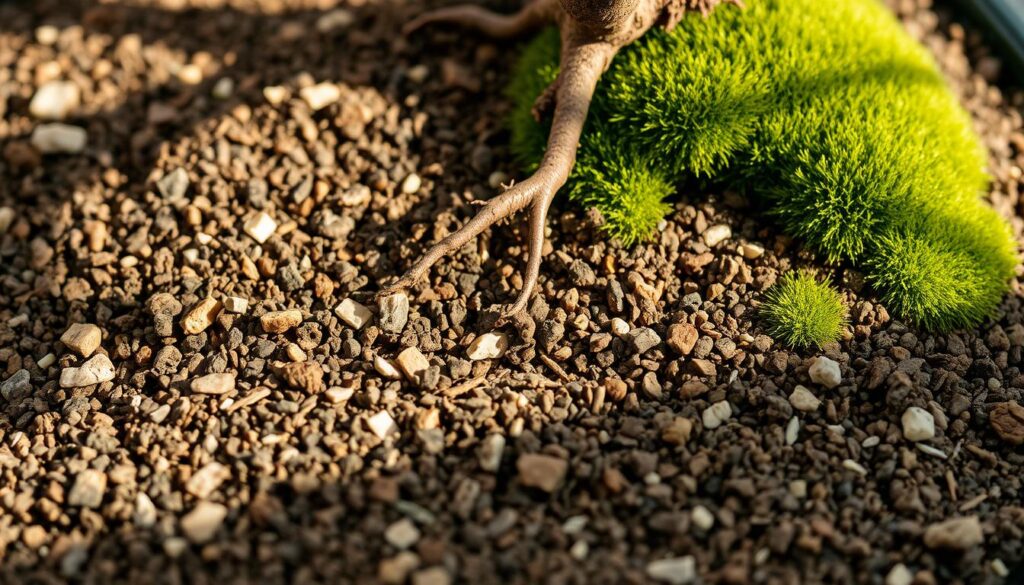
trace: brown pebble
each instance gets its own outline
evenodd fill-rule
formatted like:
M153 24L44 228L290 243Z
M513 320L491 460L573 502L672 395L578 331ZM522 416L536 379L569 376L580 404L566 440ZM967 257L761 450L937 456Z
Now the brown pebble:
M298 310L294 310L277 311L269 312L265 314L260 318L261 326L266 333L277 334L283 333L301 324L303 320L302 312Z
M84 358L88 358L100 346L102 339L102 332L97 325L77 323L71 325L60 338L61 342L67 347Z
M519 457L516 464L519 480L523 486L536 488L549 493L556 491L562 484L568 468L568 462L561 458L540 454L524 454Z
M290 387L312 393L319 393L323 388L323 379L324 373L322 368L319 363L311 361L305 362L296 362L286 364L278 368L276 372Z
M219 301L209 297L200 301L189 310L185 314L181 321L181 325L183 329L187 334L194 335L204 331L215 322L223 307Z
M1019 445L1024 444L1024 407L1013 400L996 404L989 413L990 424L998 436L1004 441L1013 445Z

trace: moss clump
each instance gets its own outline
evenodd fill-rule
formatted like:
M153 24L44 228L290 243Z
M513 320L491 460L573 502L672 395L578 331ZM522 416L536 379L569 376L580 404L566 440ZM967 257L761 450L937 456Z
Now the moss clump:
M627 245L649 238L669 208L664 202L679 182L691 176L750 191L789 234L799 237L830 261L848 261L861 269L893 310L932 330L974 325L991 313L1006 290L1018 258L1007 225L980 199L987 186L986 156L968 118L949 91L929 54L904 32L894 17L876 0L750 0L744 10L722 7L706 18L690 14L674 31L653 30L617 56L598 88L568 188L571 199L598 208L607 219L606 230ZM547 31L527 47L509 89L515 105L511 120L513 149L528 167L536 163L544 148L547 128L534 122L528 113L535 97L557 75L558 43L556 31Z
M824 283L820 282L809 272L787 273L766 294L766 299L760 310L770 333L790 346L799 347L820 347L825 344L839 339L847 322L847 310L839 293Z

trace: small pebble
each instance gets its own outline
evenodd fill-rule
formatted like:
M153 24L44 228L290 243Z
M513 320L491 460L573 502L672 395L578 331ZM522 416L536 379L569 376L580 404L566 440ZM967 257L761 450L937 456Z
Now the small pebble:
M691 512L691 520L696 528L705 532L711 529L714 524L715 518L709 509L702 505L696 505Z
M355 22L355 16L352 11L342 8L338 8L325 13L316 20L316 30L322 34L329 33L348 28Z
M819 408L821 401L805 387L801 385L797 385L789 397L789 401L795 409L805 412L814 412Z
M517 459L516 466L520 483L526 487L536 488L549 493L556 491L562 484L568 469L568 462L560 458L548 455L538 454L523 454Z
M42 154L76 154L81 152L86 148L87 136L86 130L80 127L59 123L37 125L32 134L30 140L31 144Z
M467 357L471 360L476 361L488 359L496 359L502 357L510 346L507 334L490 332L479 336L472 342L467 350Z
M408 549L419 541L421 535L415 524L410 520L406 518L393 523L385 531L385 540L392 546L398 549L403 550Z
M941 549L959 551L966 551L984 542L984 534L978 516L972 515L970 516L953 518L929 525L925 530L922 538L925 545L931 549Z
M402 183L401 188L402 193L407 194L413 194L419 191L422 184L422 181L418 174L412 173L405 178Z
M419 375L430 367L429 360L415 347L409 347L404 350L398 355L396 359L398 366L409 380L413 382L418 382Z
M215 322L224 307L220 302L212 298L208 297L195 304L184 316L181 321L181 325L185 333L192 335L198 334L204 331Z
M286 332L302 323L303 319L302 311L295 309L279 311L269 312L260 317L261 328L267 333L276 334L280 334Z
M401 379L402 373L391 361L381 356L378 355L374 357L374 369L382 376L388 379Z
M703 234L703 238L706 245L713 248L720 243L732 237L732 233L731 229L728 225L720 224L708 228Z
M341 97L341 91L335 84L325 82L303 88L299 92L300 97L305 101L314 112L322 109L338 101Z
M214 85L211 91L211 95L218 100L227 100L233 95L235 88L235 83L233 79L226 77L222 77Z
M762 246L750 243L745 243L738 246L738 251L745 259L752 260L759 258L764 254L765 250Z
M61 372L60 383L61 388L74 388L94 385L103 383L114 379L115 375L115 370L110 358L103 354L98 354L88 360L78 367L68 367Z
M0 237L7 233L17 216L15 210L10 207L4 206L0 208Z
M29 111L32 116L38 119L49 120L65 120L80 104L81 98L80 91L77 85L68 81L55 81L45 83L37 89L29 105Z
M824 356L820 356L812 359L808 372L811 379L814 383L822 385L830 389L837 387L842 381L841 371L838 363Z
M206 499L231 475L229 469L220 463L215 461L206 464L192 475L186 483L185 490L190 494L200 499Z
M98 326L91 324L76 323L71 325L60 338L60 341L67 347L81 356L87 358L91 356L100 345L102 340L102 332Z
M240 314L244 314L247 312L249 303L248 299L232 296L228 296L223 301L224 309L231 313Z
M673 585L687 585L694 582L697 578L696 563L694 556L685 556L654 561L648 564L646 568L646 573L652 580Z
M278 226L277 222L266 212L260 212L246 221L243 227L244 231L257 242L261 244L265 243L276 231Z
M898 563L891 568L885 579L885 585L910 585L913 581L913 575L909 569L902 563Z
M213 539L228 514L228 509L221 504L206 501L202 501L183 517L180 522L181 531L188 540L195 544L204 544Z
M386 296L379 301L379 326L385 331L393 333L401 333L407 322L410 308L408 296L404 293L398 293Z
M198 394L219 395L235 390L236 378L234 373L214 373L193 379L190 385L191 391Z
M616 317L611 320L610 325L610 329L613 334L618 337L622 337L629 333L631 329L627 322L620 318Z
M935 427L934 418L932 414L926 410L916 406L912 406L906 409L901 419L904 438L910 441L922 441L934 438L935 434Z
M369 428L376 436L382 440L391 434L397 432L398 428L394 420L388 412L383 410L370 417L367 421Z
M107 475L97 469L87 469L78 473L67 497L67 503L71 506L90 508L98 508L102 503L108 480Z
M706 429L714 429L720 426L732 416L732 409L729 401L720 401L705 409L702 414L702 420L703 424Z
M507 441L503 435L494 433L487 436L481 443L478 453L478 458L481 468L485 471L494 473L500 468L503 452Z
M354 329L359 330L371 320L373 315L369 308L347 297L339 303L335 310L336 315L345 323Z

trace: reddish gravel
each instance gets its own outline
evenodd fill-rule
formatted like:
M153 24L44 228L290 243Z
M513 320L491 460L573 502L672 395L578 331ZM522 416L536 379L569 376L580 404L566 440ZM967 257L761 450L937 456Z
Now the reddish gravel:
M1023 558L1024 309L1016 287L993 320L976 330L933 336L891 318L853 270L829 267L850 303L852 324L844 341L815 352L792 352L765 335L755 313L763 292L783 271L821 263L748 207L744 194L683 190L657 242L627 250L600 237L597 216L559 201L538 293L526 319L495 331L493 306L510 301L520 286L526 235L522 220L493 230L438 267L407 301L377 307L372 295L510 179L519 176L506 149L504 85L517 50L460 32L437 29L407 40L395 33L423 4L319 0L44 0L0 5L0 572L0 583L582 583L1015 583L1008 573ZM889 0L910 31L933 51L991 151L992 201L1021 233L1024 93L1000 78L1000 61L948 9L924 0ZM715 225L729 226L729 238L709 249L701 234Z

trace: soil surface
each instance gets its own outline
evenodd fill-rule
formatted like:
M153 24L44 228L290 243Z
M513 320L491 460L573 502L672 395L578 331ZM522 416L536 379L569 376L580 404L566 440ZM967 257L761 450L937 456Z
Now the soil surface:
M527 319L494 331L495 306L514 299L526 254L525 219L494 229L438 266L408 300L379 307L371 297L518 173L506 150L504 86L517 49L446 28L403 39L396 30L422 3L316 0L41 0L0 6L0 583L413 583L884 583L888 585L1009 582L1024 553L1024 395L1024 304L1010 293L995 319L976 330L932 336L890 316L857 274L842 266L827 268L848 297L852 323L844 342L816 351L792 351L765 335L756 315L761 294L785 271L822 264L758 214L744 194L684 186L657 242L624 250L598 231L601 218L560 201L552 219L541 282ZM890 1L910 32L932 49L991 152L992 202L1021 232L1024 93L1001 82L1000 62L958 15L924 0Z

